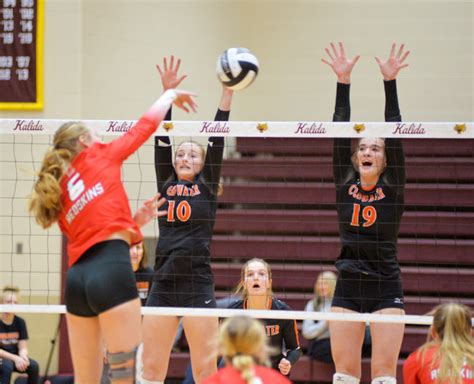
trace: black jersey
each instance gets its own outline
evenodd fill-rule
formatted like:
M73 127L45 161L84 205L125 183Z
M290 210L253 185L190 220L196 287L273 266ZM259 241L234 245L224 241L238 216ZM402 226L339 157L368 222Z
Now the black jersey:
M283 357L289 360L292 366L295 364L301 355L298 332L296 322L295 320L285 319L261 319L265 326L266 335L270 338L270 345L274 347L280 353L271 357L272 368L278 369L278 364ZM268 306L268 309L275 310L291 310L291 308L284 302L275 298L272 298ZM235 309L247 309L246 301L241 299L235 299L229 303L228 308Z
M7 324L0 320L0 348L6 351L15 355L18 355L19 351L18 346L19 341L26 340L28 339L28 334L26 324L22 318L15 315L11 324Z
M158 191L168 202L162 207L168 210L168 215L159 219L159 238L156 250L155 281L172 281L183 280L207 283L213 281L210 263L210 245L217 207L217 197L224 147L224 137L209 137L205 161L202 171L197 175L193 181L178 180L172 161L172 150L169 137L155 137L155 166ZM215 121L227 121L231 112L218 110L215 117ZM167 116L168 121L171 117L170 111Z
M339 258L336 262L336 266L339 271L362 273L378 278L395 278L399 276L400 271L397 259L397 240L400 222L404 207L405 167L404 162L404 153L400 139L386 138L385 143L387 166L373 190L366 191L361 188L359 177L351 162L351 140L347 138L334 138L333 163L338 217L342 248ZM396 81L384 81L386 99L385 116L386 121L401 121L397 98ZM338 84L334 121L350 121L349 85Z
M134 273L136 281L138 293L142 306L145 306L149 293L153 279L153 268L146 266L145 267L137 269Z

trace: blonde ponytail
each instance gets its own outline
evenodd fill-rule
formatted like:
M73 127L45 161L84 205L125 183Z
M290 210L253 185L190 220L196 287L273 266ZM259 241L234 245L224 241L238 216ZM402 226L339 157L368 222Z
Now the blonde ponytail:
M471 318L472 314L470 309L464 305L452 303L443 304L435 308L432 328L435 338L420 348L420 352L422 357L422 365L427 350L431 347L436 345L440 347L434 356L431 366L433 370L436 364L439 368L436 383L441 383L448 382L454 384L462 384L463 380L461 374L462 368L466 362L471 371L474 367L474 340L471 334Z
M239 371L243 380L248 384L253 384L255 376L254 367L254 361L252 357L248 355L237 355L232 358L232 365L235 369Z
M258 364L268 364L268 351L269 353L268 340L263 325L260 321L244 316L236 316L225 320L221 326L219 334L219 344L221 352L228 364L230 363L236 370L240 372L242 378L248 384L253 384L256 378L255 373L255 366Z
M42 165L38 175L38 179L35 183L29 200L29 204L28 208L35 218L37 223L44 228L48 228L57 221L62 208L60 180L66 171L69 165L75 157L80 151L78 143L80 135L89 135L89 129L82 124L77 122L64 123L56 132L53 141L53 147L48 150L43 159Z

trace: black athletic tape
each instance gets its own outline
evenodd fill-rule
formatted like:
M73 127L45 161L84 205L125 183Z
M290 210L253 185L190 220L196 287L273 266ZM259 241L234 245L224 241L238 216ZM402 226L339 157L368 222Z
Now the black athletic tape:
M135 369L121 367L123 368L111 368L109 371L109 378L112 382L116 380L120 380L124 379L133 378L135 377Z
M107 355L108 361L110 365L114 365L123 364L131 360L131 359L135 359L138 348L139 347L136 347L132 350L127 352L109 353L108 351Z

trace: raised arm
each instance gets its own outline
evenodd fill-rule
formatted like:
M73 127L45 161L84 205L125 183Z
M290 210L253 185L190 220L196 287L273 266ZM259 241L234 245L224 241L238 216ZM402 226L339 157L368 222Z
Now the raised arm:
M337 122L346 121L350 121L350 116L351 112L350 105L350 94L351 72L360 57L359 54L350 60L346 56L344 44L339 42L339 51L333 43L331 43L331 49L324 48L330 60L322 59L322 62L328 65L337 76L337 89L335 109L333 116L333 121ZM351 158L351 142L350 138L334 138L333 161L333 169L336 188L340 185L347 173L348 169L352 169Z
M154 159L158 193L163 193L162 188L167 180L174 172L172 157L172 148L169 136L155 136ZM188 75L177 76L181 62L181 59L177 59L175 64L175 59L173 55L170 56L169 63L166 57L163 58L163 66L156 65L156 67L160 76L164 92L165 91L177 87ZM171 121L172 117L172 107L167 112L164 121Z
M402 44L397 51L396 43L392 44L390 55L388 59L384 61L377 57L375 59L378 64L384 80L385 100L385 121L390 122L401 122L401 117L397 92L396 79L401 69L405 68L409 65L404 62L410 53L410 51L404 51L405 46ZM389 182L401 188L405 186L405 161L402 143L400 139L391 138L387 138L385 142L387 161L387 168L385 172Z
M224 148L224 137L209 137L204 167L202 172L204 179L214 194L217 194L221 171ZM214 121L228 121L230 113L233 95L233 91L223 86L221 98L218 109L216 113Z
M190 110L196 111L196 105L193 99L194 95L188 92L173 89L169 89L163 93L160 97L128 132L113 141L106 146L106 153L108 157L116 161L123 162L141 146L153 134L171 106L173 104L187 112Z

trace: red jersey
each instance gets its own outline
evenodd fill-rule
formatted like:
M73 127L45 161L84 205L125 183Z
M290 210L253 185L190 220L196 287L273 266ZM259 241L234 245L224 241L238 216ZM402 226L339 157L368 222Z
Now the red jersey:
M432 368L431 364L435 354L439 347L435 345L427 350L424 356L423 365L422 362L422 355L418 355L418 350L412 353L405 362L403 368L404 384L431 384L435 383L438 375L439 365L435 364ZM460 372L463 384L474 384L474 378L473 367L469 367L465 364ZM442 384L448 384L447 382Z
M121 164L142 145L153 133L157 127L157 123L143 116L127 133L109 143L96 143L78 154L60 181L62 198L62 209L58 222L60 229L68 237L68 246L69 266L73 265L88 248L106 239L115 232L129 230L132 235L132 244L142 241L143 237L132 217L128 199L121 178Z
M231 366L227 366L217 371L217 373L209 377L203 381L203 384L247 384L242 378L240 372ZM255 366L255 384L292 384L289 380L278 372L272 369L266 367L260 366Z

